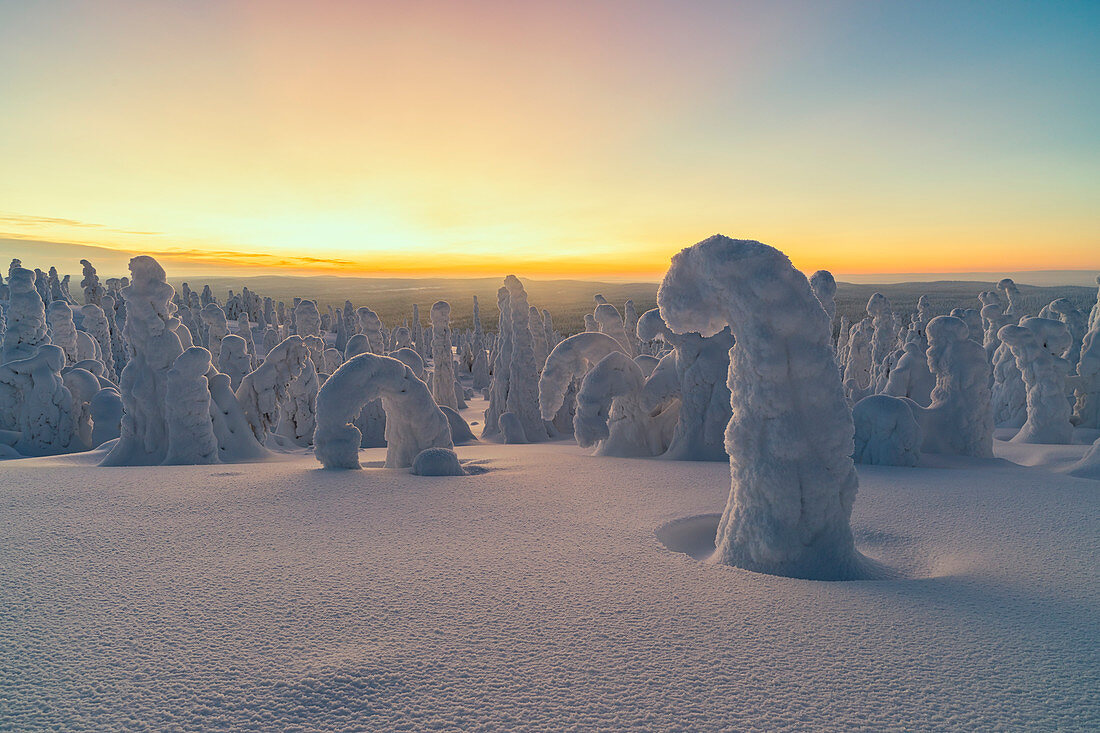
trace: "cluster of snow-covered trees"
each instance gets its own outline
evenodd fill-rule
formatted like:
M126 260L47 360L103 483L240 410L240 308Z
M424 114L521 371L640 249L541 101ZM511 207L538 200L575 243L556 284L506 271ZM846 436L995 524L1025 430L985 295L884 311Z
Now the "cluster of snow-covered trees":
M598 456L730 461L731 495L718 531L715 560L751 569L810 578L866 577L872 565L855 550L848 521L858 484L853 462L915 465L929 453L992 457L994 428L1012 428L1015 442L1069 443L1075 427L1100 430L1100 302L1087 314L1062 298L1028 314L1011 279L979 295L981 308L936 313L924 297L913 314L899 314L880 292L867 302L867 316L834 332L836 281L826 270L805 278L781 252L764 244L716 235L676 254L658 292L658 307L640 314L628 300L621 310L598 294L585 331L562 338L548 312L531 305L521 280L508 275L497 293L497 332L484 328L476 297L471 330L453 330L450 302L431 304L426 328L417 305L407 322L388 330L376 312L365 306L321 309L312 298L279 303L246 289L219 301L210 288L174 290L152 256L131 259L128 277L101 280L92 264L84 259L79 297L72 296L68 276L24 268L16 259L0 282L0 449L7 457L48 455L101 448L106 466L216 463L262 460L273 450L311 449L325 468L358 468L360 448L386 447L386 467L411 467L418 474L462 474L453 446L477 439L460 413L477 393L487 402L479 439L515 444L569 437ZM1083 462L1100 462L1100 449Z

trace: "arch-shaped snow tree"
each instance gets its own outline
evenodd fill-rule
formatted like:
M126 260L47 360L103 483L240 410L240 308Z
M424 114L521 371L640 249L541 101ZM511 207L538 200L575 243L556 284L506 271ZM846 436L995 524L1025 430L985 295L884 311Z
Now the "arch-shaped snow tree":
M300 377L307 364L311 364L309 351L301 337L295 335L288 337L270 349L259 367L243 377L240 385L236 391L236 396L242 407L248 423L257 441L262 444L278 424L280 405L289 399L289 385Z
M538 384L538 395L541 418L546 421L551 421L562 407L570 385L575 380L580 380L597 364L608 355L616 352L625 353L621 344L608 334L597 332L582 332L566 338L553 349L548 357Z
M678 416L671 442L663 457L672 460L707 461L728 461L724 443L724 430L730 416L730 393L725 381L729 366L729 351L735 343L728 328L708 337L693 332L678 334L672 332L662 320L658 308L643 313L636 330L641 341L662 340L673 347L673 362L677 382L676 397L680 400ZM643 405L652 412L670 396L665 388L647 388L643 397Z
M406 364L391 357L365 353L350 359L332 374L319 391L317 401L317 427L314 438L315 455L325 468L342 469L357 469L361 467L358 458L362 434L353 424L365 404L379 398L386 413L386 430L387 452L385 466L392 468L410 467L418 453L432 447L453 449L448 419L436 404L426 384L416 376Z
M756 571L812 579L848 579L866 576L868 562L855 549L849 521L859 481L852 460L854 427L832 353L828 318L805 278L782 252L762 243L716 235L676 254L657 294L660 313L673 332L697 332L709 337L729 326L735 339L728 374L732 412L725 434L731 469L731 493L716 536L715 561Z
M596 446L595 455L621 457L646 457L654 455L662 448L659 431L655 429L647 410L642 406L641 395L645 382L645 376L640 366L627 354L620 350L615 350L602 359L585 376L576 397L577 408L574 418L574 434L579 445L586 448Z

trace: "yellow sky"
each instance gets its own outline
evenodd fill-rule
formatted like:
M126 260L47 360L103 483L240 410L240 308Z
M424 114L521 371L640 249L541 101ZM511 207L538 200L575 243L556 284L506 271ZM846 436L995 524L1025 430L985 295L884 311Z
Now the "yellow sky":
M676 250L717 232L765 241L786 251L799 267L850 273L1100 268L1100 179L1095 132L1096 85L1073 84L1097 51L1066 35L1080 19L1018 39L1027 16L985 24L976 36L894 9L868 12L867 4L594 3L146 3L70 3L63 14L29 3L0 8L0 64L17 72L0 83L0 238L18 238L48 257L52 241L161 253L181 265L398 274L489 274L658 277Z

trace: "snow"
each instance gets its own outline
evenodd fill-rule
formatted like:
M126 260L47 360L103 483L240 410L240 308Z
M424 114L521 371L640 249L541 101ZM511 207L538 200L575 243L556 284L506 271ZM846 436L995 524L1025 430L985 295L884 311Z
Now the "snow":
M445 448L429 448L420 452L414 459L411 470L412 474L419 476L461 476L466 475L454 450Z
M687 539L711 537L728 490L728 470L720 464L587 457L576 445L546 443L526 446L478 445L458 449L461 460L488 468L482 476L424 479L400 470L321 472L312 456L299 455L254 468L217 466L99 469L91 482L86 455L0 463L0 494L6 524L0 551L0 703L6 725L16 730L232 729L237 730L567 729L786 730L1089 730L1099 726L1096 557L1097 483L1003 462L966 458L938 468L862 467L852 525L858 549L899 571L900 578L871 582L819 583L708 565L662 547L654 531L702 515ZM384 448L362 452L364 464L380 463Z

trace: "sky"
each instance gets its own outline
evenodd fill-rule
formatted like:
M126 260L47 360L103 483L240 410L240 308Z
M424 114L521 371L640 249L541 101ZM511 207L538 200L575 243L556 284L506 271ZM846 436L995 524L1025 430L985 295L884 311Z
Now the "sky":
M1100 268L1100 2L824 2L590 1L214 2L72 2L0 0L0 252L22 248L35 267L85 251L112 262L135 252L153 252L172 272L217 271L470 276L510 272L530 276L658 278L676 251L717 232L782 248L799 268L855 274Z

